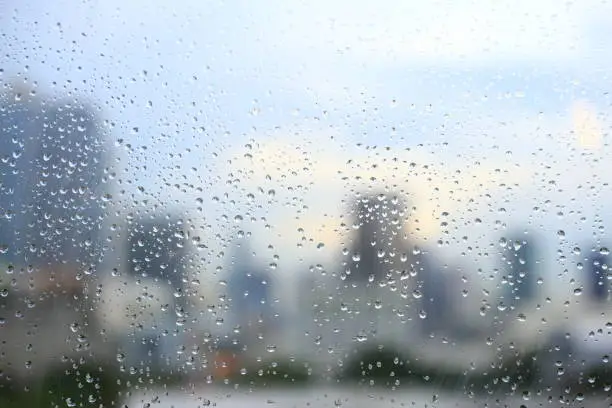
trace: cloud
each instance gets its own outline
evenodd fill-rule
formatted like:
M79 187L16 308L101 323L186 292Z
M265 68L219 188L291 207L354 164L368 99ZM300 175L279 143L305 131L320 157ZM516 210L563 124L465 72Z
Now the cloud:
M272 12L279 14L273 25L267 28L275 45L285 42L287 46L308 52L325 50L343 55L354 56L373 64L380 62L390 63L419 63L421 59L440 62L461 59L471 63L486 60L499 62L499 58L540 60L544 58L551 60L578 56L580 42L586 28L584 16L594 8L593 4L569 5L547 0L538 2L528 1L504 1L492 3L484 0L470 1L454 1L447 0L425 3L396 2L376 3L343 1L332 4L320 2L292 2Z

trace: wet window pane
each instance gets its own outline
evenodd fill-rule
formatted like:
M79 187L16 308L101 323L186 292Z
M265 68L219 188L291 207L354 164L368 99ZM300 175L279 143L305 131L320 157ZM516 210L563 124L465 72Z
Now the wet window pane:
M576 3L511 1L367 2L156 2L130 1L30 3L0 0L0 352L0 407L283 406L487 406L610 406L612 383L612 311L609 239L610 162L610 4L588 0Z

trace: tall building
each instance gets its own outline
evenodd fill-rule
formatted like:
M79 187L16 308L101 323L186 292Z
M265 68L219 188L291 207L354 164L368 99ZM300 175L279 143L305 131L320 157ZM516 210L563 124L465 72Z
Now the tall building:
M429 258L422 253L415 257L416 261L414 266L418 282L418 287L421 293L421 311L425 313L422 321L424 330L428 332L436 332L442 330L446 330L450 319L452 319L453 311L452 306L450 303L449 280L440 267L433 262Z
M129 261L128 268L131 275L137 277L157 280L159 285L167 288L175 293L184 293L187 256L187 244L182 222L177 218L170 218L163 216L135 221L130 226L128 236L128 257ZM180 304L184 303L184 297L179 297L183 300Z
M398 265L401 255L407 251L406 242L402 240L403 236L403 228L406 217L406 207L402 199L392 194L377 194L360 198L355 204L353 226L356 230L349 249L347 264L347 281L365 284L379 282Z
M517 306L534 298L536 290L537 275L539 270L537 259L537 246L533 237L525 236L511 236L505 240L505 246L502 254L503 266L502 270L504 274L502 294L504 303L508 306Z
M587 293L591 299L597 302L602 302L607 300L609 291L608 276L610 272L610 260L608 255L599 251L589 257L587 264L584 269L587 275Z
M269 328L271 323L271 285L270 278L257 264L250 251L248 243L243 246L236 246L227 283L227 289L233 323L241 327L242 337L248 337L255 332Z
M89 339L85 345L103 359L110 348L101 339L88 305L84 303L83 293L87 288L82 271L95 271L99 265L104 245L102 230L105 203L102 199L105 187L104 172L107 165L104 135L94 108L73 99L60 101L45 99L16 86L0 94L0 268L5 271L10 264L14 271L10 278L16 282L9 285L9 279L0 278L0 286L6 286L10 291L0 302L6 317L1 344L0 371L29 377L47 373L47 369L60 363L59 355L77 359L84 349L78 346L77 335ZM36 301L36 307L23 309L24 296ZM36 370L24 369L24 361L31 361ZM67 328L71 325L81 327L74 333ZM28 344L36 353L26 350L23 344Z
M10 91L0 95L0 133L2 137L0 153L0 244L2 248L0 262L13 264L17 267L28 265L57 274L95 267L101 255L101 230L104 207L102 195L104 168L107 164L104 137L95 112L92 108L77 101L46 102L27 95L22 95L17 91Z

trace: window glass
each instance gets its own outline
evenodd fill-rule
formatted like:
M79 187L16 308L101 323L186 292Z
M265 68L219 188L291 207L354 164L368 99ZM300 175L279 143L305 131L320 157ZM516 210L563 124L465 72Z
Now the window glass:
M609 128L612 6L601 1L366 1L100 1L0 2L0 407L219 406L449 406L610 406L612 387L612 313L608 203L612 201Z

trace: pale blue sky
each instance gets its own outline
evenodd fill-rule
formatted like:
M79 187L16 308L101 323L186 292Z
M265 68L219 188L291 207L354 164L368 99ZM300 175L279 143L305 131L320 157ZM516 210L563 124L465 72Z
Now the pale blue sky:
M338 255L341 245L333 230L347 207L341 201L351 188L360 190L370 185L389 186L412 194L423 224L430 225L415 238L432 242L445 237L438 228L440 212L449 211L455 220L448 255L452 259L467 249L460 237L468 235L472 246L487 248L503 233L494 223L532 219L534 228L544 227L552 237L557 229L566 229L568 239L560 248L567 250L601 232L611 221L604 203L612 201L611 189L600 184L611 181L609 152L611 47L612 7L590 0L571 4L554 1L447 1L429 2L303 1L232 2L66 1L29 3L5 0L0 5L3 81L18 74L40 82L42 92L64 94L68 91L96 101L106 119L115 123L110 133L113 140L123 139L118 169L128 191L137 193L137 185L145 186L145 197L171 207L182 207L199 217L197 198L202 198L205 217L203 235L210 242L212 266L225 262L213 256L221 249L215 233L232 239L240 228L263 237L257 250L266 261L282 252L280 265L295 269L297 260L328 259ZM599 148L583 148L574 134L576 118L599 137ZM404 160L419 164L414 174L393 165ZM297 250L301 226L312 242ZM359 173L378 178L374 181L354 179ZM553 240L549 253L552 261L559 246ZM462 190L460 199L448 191L455 186ZM249 144L253 145L253 159L245 159ZM194 185L183 191L166 185ZM254 194L258 208L249 202L248 193ZM324 250L315 249L319 241L327 243ZM243 223L234 223L235 215L243 215ZM471 255L468 260L483 261L479 255Z

